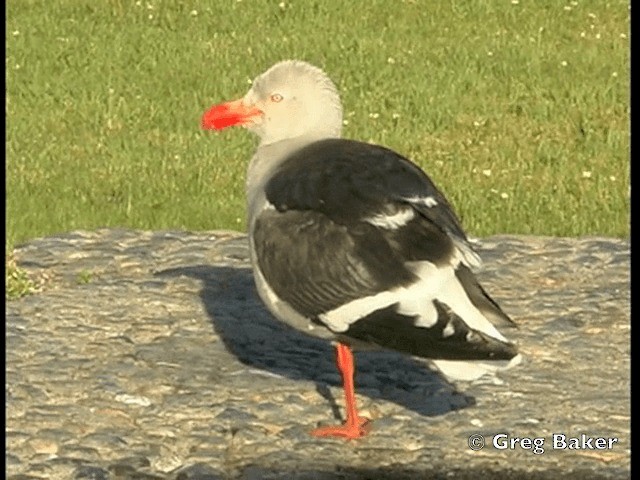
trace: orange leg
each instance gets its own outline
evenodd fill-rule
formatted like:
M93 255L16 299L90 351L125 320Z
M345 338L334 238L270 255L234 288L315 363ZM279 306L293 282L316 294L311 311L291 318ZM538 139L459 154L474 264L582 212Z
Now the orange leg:
M320 427L312 431L311 434L318 437L333 436L343 437L349 439L358 438L366 435L370 431L369 419L359 416L357 412L353 378L355 373L353 354L350 348L346 344L339 343L336 347L337 361L337 365L342 376L345 395L346 409L347 417L345 423L339 426Z

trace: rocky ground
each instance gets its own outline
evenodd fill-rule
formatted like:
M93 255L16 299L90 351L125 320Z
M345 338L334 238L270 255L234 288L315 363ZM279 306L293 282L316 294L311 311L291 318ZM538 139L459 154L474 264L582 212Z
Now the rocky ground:
M16 248L17 262L41 285L37 293L6 303L6 465L8 479L335 479L468 479L487 478L532 479L630 478L630 302L629 241L605 238L563 238L500 236L483 239L479 250L486 264L479 276L484 285L521 327L505 333L519 344L525 358L521 365L494 378L451 385L424 362L389 352L357 352L357 398L364 413L373 419L371 436L355 441L312 438L307 432L317 425L337 422L344 409L332 346L287 328L269 315L254 292L245 237L235 232L154 232L105 229L91 232L81 231L35 240Z

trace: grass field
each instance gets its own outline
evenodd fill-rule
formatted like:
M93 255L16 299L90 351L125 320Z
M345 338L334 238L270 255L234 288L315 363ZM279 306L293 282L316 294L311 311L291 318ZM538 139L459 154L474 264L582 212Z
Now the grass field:
M417 1L258 0L176 1L13 0L7 7L6 67L7 169L7 251L26 239L69 230L113 226L153 229L244 229L244 172L256 140L239 128L217 133L199 130L200 115L213 103L245 94L249 80L280 59L301 58L323 67L338 84L346 108L344 136L384 144L417 161L452 200L470 234L477 236L499 233L629 236L629 3L624 1L501 0Z

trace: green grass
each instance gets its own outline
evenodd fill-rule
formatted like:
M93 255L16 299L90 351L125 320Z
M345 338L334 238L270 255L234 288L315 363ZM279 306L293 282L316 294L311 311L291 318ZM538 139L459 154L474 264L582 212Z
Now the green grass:
M34 282L29 277L26 271L17 266L13 254L10 252L6 254L5 269L5 299L16 299L29 294L33 292L35 288Z
M78 285L82 285L90 283L93 279L94 277L94 273L90 271L86 270L82 270L77 274L76 278L76 282Z
M463 1L251 1L167 1L19 0L7 6L6 68L7 74L7 248L28 239L73 229L119 226L148 229L244 229L244 172L256 140L240 128L216 133L199 130L200 115L213 103L245 94L249 80L280 59L301 58L323 67L338 84L345 105L346 137L382 143L405 154L424 167L453 202L470 234L516 233L577 236L591 234L629 236L629 6L628 2L471 0Z

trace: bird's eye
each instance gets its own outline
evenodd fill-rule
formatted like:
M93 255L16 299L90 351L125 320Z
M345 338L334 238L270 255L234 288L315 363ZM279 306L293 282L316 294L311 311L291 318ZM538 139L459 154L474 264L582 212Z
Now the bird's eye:
M271 101L277 103L283 100L283 96L279 94L275 93L277 94L272 94L270 98Z

